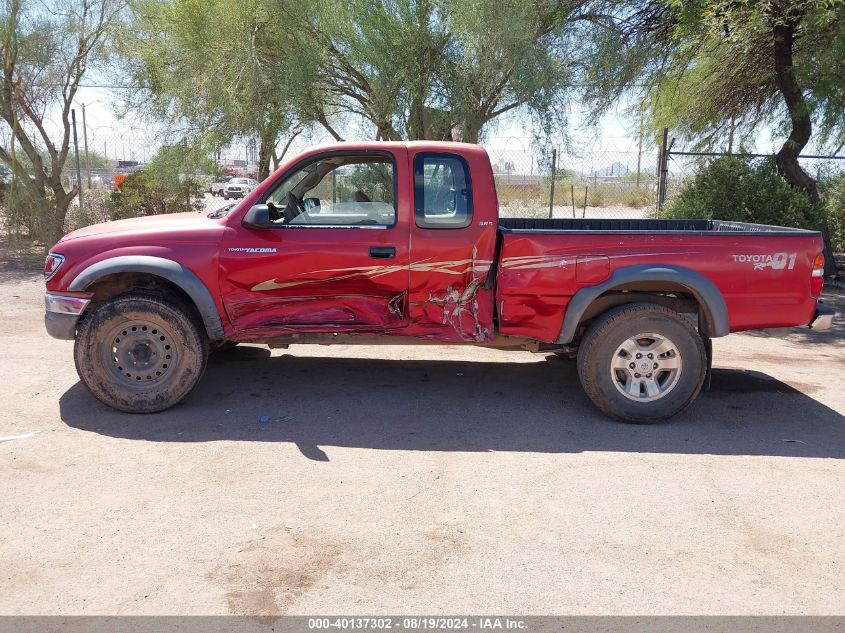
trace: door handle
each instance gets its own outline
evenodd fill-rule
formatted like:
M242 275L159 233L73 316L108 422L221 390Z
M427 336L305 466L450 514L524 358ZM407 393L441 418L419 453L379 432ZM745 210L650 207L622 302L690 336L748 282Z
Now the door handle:
M396 248L391 246L387 247L372 246L369 248L370 258L389 259L396 257Z

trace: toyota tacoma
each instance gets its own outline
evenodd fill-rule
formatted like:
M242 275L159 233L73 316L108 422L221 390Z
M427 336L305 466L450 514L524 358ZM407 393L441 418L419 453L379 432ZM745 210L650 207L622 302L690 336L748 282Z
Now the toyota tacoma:
M476 145L434 142L385 143L347 143L311 149L289 160L236 205L211 213L187 213L122 220L90 226L68 234L53 247L45 263L47 331L54 337L75 340L74 357L80 378L96 398L120 411L148 413L164 410L185 398L201 379L210 350L243 342L283 346L306 343L461 344L575 356L582 386L598 408L611 417L641 424L667 419L691 404L707 381L712 358L711 339L739 331L800 326L830 328L833 311L819 302L824 264L822 235L814 231L709 220L499 219L493 171L485 150Z

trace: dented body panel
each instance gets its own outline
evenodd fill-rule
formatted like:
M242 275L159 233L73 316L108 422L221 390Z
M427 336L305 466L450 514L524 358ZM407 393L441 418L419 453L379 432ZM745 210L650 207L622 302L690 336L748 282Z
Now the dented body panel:
M569 343L562 334L567 311L575 298L600 286L602 293L651 292L682 296L707 304L707 297L685 278L705 279L719 296L718 306L702 305L702 312L722 310L730 331L803 325L813 320L818 294L811 290L812 264L823 248L818 232L703 221L625 221L609 227L603 221L499 220L493 171L485 151L478 146L452 143L416 142L408 143L345 143L310 150L289 160L223 218L188 213L96 225L68 235L53 248L65 261L47 281L48 292L86 295L92 266L120 256L121 267L109 270L155 274L154 268L132 269L132 256L148 256L175 262L206 288L222 332L212 336L239 341L295 340L298 335L324 341L318 335L393 337L399 342L460 343L499 346L525 341L552 344ZM326 226L280 224L261 228L243 223L251 207L263 204L284 179L312 161L351 154L388 156L394 169L394 222L390 225ZM415 169L415 157L426 156L458 156L470 170L466 190L448 192L471 200L471 219L466 226L433 228L417 222L418 195L430 176ZM674 281L667 285L662 270L672 270ZM620 286L607 285L616 277L628 280ZM619 274L626 270L637 270L635 278Z
M492 291L484 288L495 254L497 234L497 205L492 171L486 152L479 147L457 145L443 149L459 148L469 167L472 181L473 219L469 227L455 229L441 229L423 228L411 221L411 237L412 263L410 273L410 321L407 334L447 342L490 342L494 335ZM431 144L411 144L408 166L412 165L414 157L421 152L431 153Z

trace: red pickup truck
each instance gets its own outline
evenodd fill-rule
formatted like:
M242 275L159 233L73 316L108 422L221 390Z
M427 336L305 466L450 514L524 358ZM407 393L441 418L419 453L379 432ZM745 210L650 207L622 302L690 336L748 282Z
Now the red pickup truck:
M80 378L100 401L126 412L160 412L185 398L202 376L210 350L244 341L280 346L298 343L443 343L577 355L579 376L589 397L605 414L627 421L644 423L662 420L690 405L706 382L711 360L710 340L736 331L808 325L816 329L830 328L834 313L817 301L823 286L823 243L820 233L786 228L702 220L499 219L493 173L486 151L475 145L434 142L346 143L312 149L290 160L238 204L218 212L178 214L109 222L71 232L53 247L46 261L46 327L53 337L75 340L75 361Z

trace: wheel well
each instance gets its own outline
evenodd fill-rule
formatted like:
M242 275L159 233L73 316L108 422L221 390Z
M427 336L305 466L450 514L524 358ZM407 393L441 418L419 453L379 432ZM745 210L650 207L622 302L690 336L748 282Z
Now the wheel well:
M169 299L182 307L187 311L200 327L203 327L203 322L200 312L191 297L181 288L176 284L164 278L151 273L139 272L123 272L106 275L99 278L84 290L93 294L92 304L100 303L129 292L142 291Z
M592 301L581 316L578 325L578 330L582 335L585 328L597 317L615 307L627 303L642 302L660 305L682 314L694 314L698 318L697 327L704 335L710 332L710 317L707 308L691 289L681 284L663 281L639 281L620 285L607 290Z

